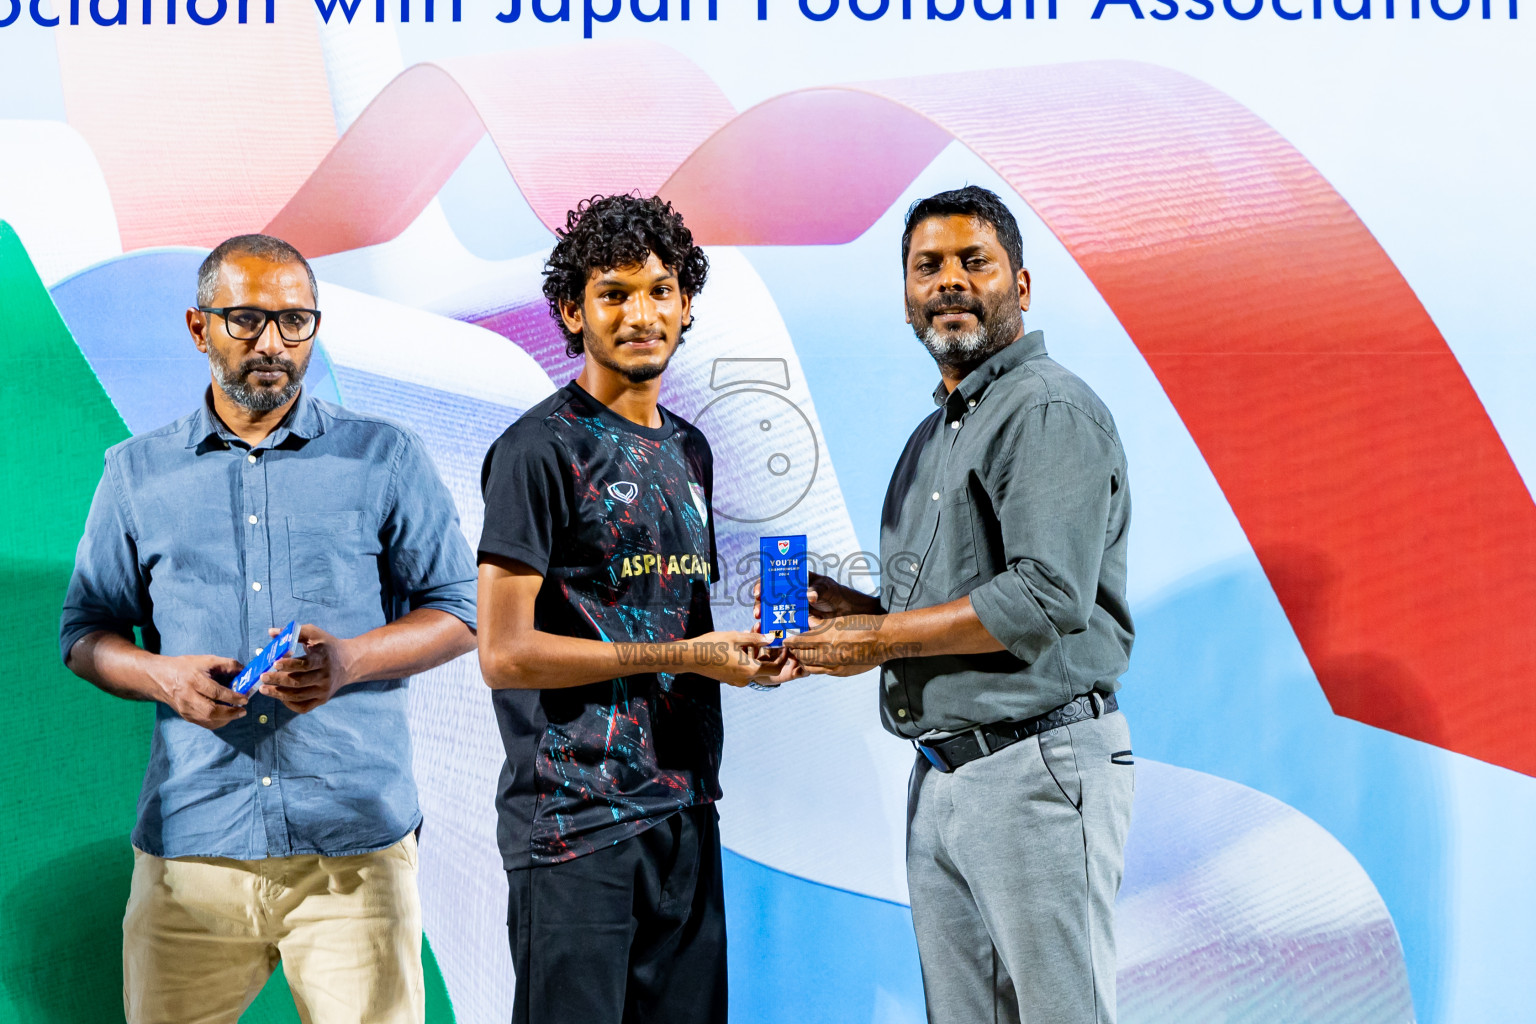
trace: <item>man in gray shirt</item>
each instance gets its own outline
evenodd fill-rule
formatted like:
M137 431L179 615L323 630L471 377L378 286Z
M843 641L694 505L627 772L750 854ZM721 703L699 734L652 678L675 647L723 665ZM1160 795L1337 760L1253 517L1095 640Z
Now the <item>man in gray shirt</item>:
M908 878L930 1022L937 1024L1024 1021L1033 1024L1111 1024L1115 1019L1114 901L1120 884L1133 787L1129 733L1115 697L1134 636L1124 593L1130 503L1125 458L1110 412L1084 382L1047 356L1041 332L1023 332L1031 287L1016 221L995 194L973 186L923 199L909 211L903 238L907 318L941 370L935 409L915 430L896 468L884 504L881 534L882 592L878 600L816 575L810 581L814 631L784 641L804 671L851 675L881 665L883 724L919 747L909 791Z

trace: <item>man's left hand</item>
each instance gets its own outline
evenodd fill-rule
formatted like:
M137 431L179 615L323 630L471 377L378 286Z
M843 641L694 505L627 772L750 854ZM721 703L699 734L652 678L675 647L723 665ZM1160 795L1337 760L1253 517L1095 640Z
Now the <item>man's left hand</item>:
M307 649L303 658L283 658L273 666L272 670L261 677L260 692L276 699L296 713L304 714L327 702L343 687L354 681L347 642L326 632L313 624L306 623L299 628L298 641ZM275 636L279 631L273 628L270 633Z

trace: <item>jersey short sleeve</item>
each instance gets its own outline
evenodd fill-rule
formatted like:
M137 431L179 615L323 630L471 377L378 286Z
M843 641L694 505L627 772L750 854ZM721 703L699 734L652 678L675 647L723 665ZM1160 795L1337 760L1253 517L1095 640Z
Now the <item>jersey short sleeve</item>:
M562 469L562 456L556 438L539 420L521 420L509 427L488 451L482 469L482 492L485 508L478 557L483 563L489 557L517 560L544 575L548 571L555 536L569 521L570 505Z
M705 516L708 535L710 568L709 583L717 583L720 579L718 552L713 509L714 471L712 450L703 434L696 428L689 426L686 447L688 459L699 477L704 490L707 509Z

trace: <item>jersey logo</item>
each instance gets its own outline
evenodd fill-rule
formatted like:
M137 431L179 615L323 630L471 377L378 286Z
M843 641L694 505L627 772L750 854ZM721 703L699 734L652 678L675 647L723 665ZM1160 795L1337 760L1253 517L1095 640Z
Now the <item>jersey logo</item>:
M638 494L638 484L631 481L620 481L607 485L607 491L611 496L626 504L633 503Z

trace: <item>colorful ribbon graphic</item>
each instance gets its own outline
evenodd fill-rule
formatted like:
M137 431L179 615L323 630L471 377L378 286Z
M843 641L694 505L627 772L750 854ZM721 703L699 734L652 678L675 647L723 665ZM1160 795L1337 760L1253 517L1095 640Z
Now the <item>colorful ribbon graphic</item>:
M187 175L175 185L178 217L145 214L169 187L144 180L143 139L169 135L133 121L154 107L136 97L128 114L101 83L117 69L64 60L67 78L91 81L68 89L71 119L95 148L116 200L126 245L207 241L235 227L257 228L276 191L291 195L267 225L317 256L393 238L423 209L484 130L489 133L536 214L553 227L576 200L598 191L659 189L685 212L701 240L722 245L842 242L864 231L950 138L959 139L1000 172L1077 258L1156 373L1233 506L1337 714L1535 775L1536 696L1521 684L1536 668L1536 654L1507 623L1536 616L1536 507L1463 371L1406 282L1347 204L1294 148L1238 102L1193 79L1155 66L1124 63L1065 65L810 90L778 97L737 116L702 72L669 49L630 45L453 60L409 69L385 89L299 187L289 161L235 184ZM617 88L644 95L655 119L603 115L601 98ZM84 51L83 33L60 34L61 55ZM319 130L310 124L299 137L306 158Z

